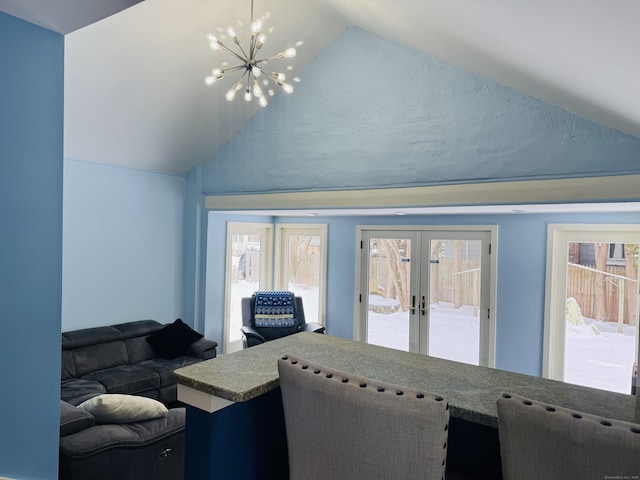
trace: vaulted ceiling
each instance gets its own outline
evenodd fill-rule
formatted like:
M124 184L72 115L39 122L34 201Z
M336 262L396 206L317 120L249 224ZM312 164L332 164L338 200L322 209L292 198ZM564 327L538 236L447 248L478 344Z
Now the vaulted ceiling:
M209 49L204 35L242 20L249 24L251 0L0 0L0 10L65 35L65 157L162 172L185 173L209 159L221 146L233 137L260 107L254 102L246 105L240 98L231 104L224 99L225 85L204 86L203 77L224 58ZM263 49L268 55L303 40L288 75L304 77L304 67L349 26L356 26L565 109L577 115L640 138L640 53L640 3L636 0L543 0L518 2L502 0L254 0L256 17L270 11L267 27L275 27Z

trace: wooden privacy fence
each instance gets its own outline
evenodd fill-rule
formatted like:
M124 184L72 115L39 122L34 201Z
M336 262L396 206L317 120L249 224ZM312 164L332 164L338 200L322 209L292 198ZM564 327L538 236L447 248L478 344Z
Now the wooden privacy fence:
M480 262L476 260L463 260L459 269L454 271L454 259L440 259L438 263L430 263L431 286L430 291L431 303L446 302L474 307L474 313L479 306L480 278ZM369 278L374 280L375 284L380 287L380 291L372 291L370 281L370 293L380 294L387 298L395 298L392 275L387 264L387 259L383 257L375 257L370 259ZM404 263L405 269L408 274L410 263Z
M638 280L623 276L625 271L624 266L607 265L604 271L599 271L592 267L568 263L567 298L573 298L577 301L583 317L610 322L616 322L620 325L624 324L631 325L636 325L636 312ZM604 312L604 318L598 318L598 296L596 292L596 278L599 274L604 276L604 292L602 296L604 306L600 311Z

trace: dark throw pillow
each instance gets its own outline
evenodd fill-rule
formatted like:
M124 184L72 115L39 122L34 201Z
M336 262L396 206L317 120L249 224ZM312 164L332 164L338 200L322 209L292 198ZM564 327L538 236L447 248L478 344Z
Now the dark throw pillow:
M191 344L192 344L204 336L193 330L180 319L178 319L171 324L166 325L165 327L149 336L146 339L156 353L162 357L168 359L173 359L185 353Z

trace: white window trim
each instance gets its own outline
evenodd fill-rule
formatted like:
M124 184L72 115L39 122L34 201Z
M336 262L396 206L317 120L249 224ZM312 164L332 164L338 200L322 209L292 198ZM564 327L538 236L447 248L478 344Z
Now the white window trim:
M566 287L566 276L560 274L560 269L565 267L568 261L568 254L566 246L568 242L578 242L589 243L602 241L620 243L640 243L640 225L634 224L549 224L547 228L547 258L546 269L544 326L543 365L542 373L543 377L561 381L564 380L565 307ZM560 297L563 301L559 302Z
M232 251L231 247L234 234L243 233L255 233L256 230L261 230L265 232L265 245L261 245L260 268L260 285L265 284L265 290L271 289L273 248L273 224L269 223L236 222L228 221L226 227L225 264L225 280L223 338L223 353L228 353L230 343L229 339L231 298L232 276Z

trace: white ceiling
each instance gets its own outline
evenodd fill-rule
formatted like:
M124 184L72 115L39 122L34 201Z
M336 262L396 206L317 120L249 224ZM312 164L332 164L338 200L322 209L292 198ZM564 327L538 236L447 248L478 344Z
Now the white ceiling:
M207 160L243 126L259 106L224 100L224 86L204 87L203 78L210 69L218 65L221 57L206 46L205 34L250 17L250 0L147 0L136 4L136 0L0 0L0 10L55 30L65 35L65 157L142 169L183 174ZM272 17L266 25L276 27L264 48L269 55L302 39L304 43L293 62L295 76L347 27L354 25L561 107L583 117L640 138L640 53L640 2L634 0L538 0L534 1L468 0L255 0L256 17L268 10ZM96 23L112 10L125 9Z

